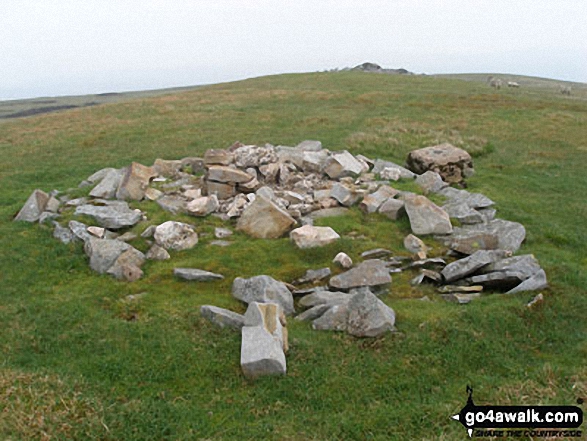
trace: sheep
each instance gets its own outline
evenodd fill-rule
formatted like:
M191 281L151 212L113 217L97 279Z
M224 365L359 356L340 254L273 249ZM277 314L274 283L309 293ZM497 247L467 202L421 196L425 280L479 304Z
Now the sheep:
M490 77L489 85L494 88L499 90L501 88L503 83L501 79L497 79L492 77Z
M508 81L507 84L508 87L513 88L518 88L520 87L519 83L512 81Z
M561 94L570 96L571 95L572 87L570 86L563 86L561 85L559 89Z

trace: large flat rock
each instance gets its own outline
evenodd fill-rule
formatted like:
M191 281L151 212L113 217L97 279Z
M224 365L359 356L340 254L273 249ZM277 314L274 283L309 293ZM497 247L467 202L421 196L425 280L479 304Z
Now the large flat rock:
M288 212L281 208L271 201L262 196L258 195L255 199L243 212L237 223L237 229L243 231L253 237L266 239L277 238L282 236L289 231L296 222L294 218L288 214Z
M450 234L453 230L449 216L446 212L424 196L418 195L410 195L405 198L405 209L408 215L412 232L417 235L440 234Z
M373 259L364 261L355 267L330 279L329 284L332 288L345 290L365 286L384 286L390 284L392 280L387 267L384 261L377 259Z
M100 226L109 229L119 229L133 226L142 220L142 211L132 209L124 202L119 202L112 205L106 205L100 206L87 204L76 207L74 215L85 215L93 217Z
M290 237L297 247L303 249L321 247L332 243L341 238L331 227L318 227L307 225L302 226L302 227L295 229L290 233Z

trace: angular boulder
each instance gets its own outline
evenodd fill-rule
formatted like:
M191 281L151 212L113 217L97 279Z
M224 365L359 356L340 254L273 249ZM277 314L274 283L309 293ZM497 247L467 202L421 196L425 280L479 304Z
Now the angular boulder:
M98 273L103 274L107 272L114 264L121 254L133 247L121 241L106 239L99 239L90 236L85 242L84 246L84 250L90 261L90 268Z
M214 193L213 195L206 197L200 197L193 200L187 203L186 208L188 214L199 217L203 217L208 215L216 211L219 207L219 202L217 197Z
M362 211L369 214L376 212L386 200L390 199L397 195L399 191L387 185L383 185L374 192L365 196L359 206Z
M217 165L208 167L207 180L223 183L242 184L252 181L253 177L245 172L239 169L226 166L220 166Z
M447 283L463 278L475 272L483 267L506 257L511 253L501 250L480 250L467 257L448 264L441 272L442 275Z
M138 163L133 162L129 167L124 168L123 175L116 193L116 198L123 200L142 200L151 179L155 178L157 174L153 167L148 167Z
M259 275L248 279L237 277L234 281L232 287L232 296L248 304L252 302L267 303L276 303L280 305L284 311L286 315L291 315L294 311L293 297L291 293L284 283L276 280L269 276L265 275Z
M392 280L387 267L384 261L376 259L366 260L350 270L331 278L328 284L333 288L346 290L364 286L371 286L375 287L384 286L390 284Z
M341 238L331 227L318 227L307 225L302 226L302 227L295 229L290 233L290 237L297 247L303 249L321 247L332 243Z
M350 176L352 177L357 176L366 171L369 170L348 151L343 151L342 153L334 154L328 158L323 171L332 179L339 179L343 177Z
M397 199L390 198L381 204L382 205L378 208L378 212L383 215L392 220L397 220L405 211L405 202Z
M90 191L89 196L96 198L111 199L115 197L123 177L123 170L117 169L107 169L108 171L96 186Z
M284 210L271 201L262 196L258 195L255 199L243 212L237 223L237 229L243 231L253 237L267 239L282 237L296 223L295 219Z
M381 174L382 171L386 169L397 169L399 173L400 179L413 179L417 176L413 172L401 166L390 161L380 160L382 159L377 159L374 163L373 170L372 168L372 173L377 174Z
M154 235L155 240L158 245L168 250L180 251L194 247L198 242L198 235L189 224L173 221L168 221L156 227Z
M42 190L36 189L32 193L27 200L24 205L15 217L14 220L15 221L37 222L40 218L41 214L45 211L45 208L49 200L49 195Z
M333 263L335 263L339 265L344 269L348 269L352 267L353 263L352 259L346 253L342 252L341 252L337 254L333 260Z
M241 354L240 364L245 378L254 379L262 376L275 375L285 375L287 369L286 364L285 351L287 347L287 331L283 314L278 304L262 304L254 302L249 305L244 317L245 325L242 329Z
M437 173L429 170L422 174L416 177L415 182L424 192L424 194L432 193L436 193L443 189L443 188L448 187L447 183L443 181L442 177Z
M376 337L386 332L395 330L395 312L378 298L367 288L361 288L357 293L352 296L347 305L348 310L347 325L346 329L348 333L356 337Z
M405 198L405 209L409 218L412 231L416 235L439 234L450 234L453 230L451 222L448 214L434 203L424 196L416 195L411 195Z
M130 247L119 256L111 267L107 271L107 273L120 280L125 280L131 282L138 280L143 276L143 272L141 268L145 261L145 255L141 252L132 247Z

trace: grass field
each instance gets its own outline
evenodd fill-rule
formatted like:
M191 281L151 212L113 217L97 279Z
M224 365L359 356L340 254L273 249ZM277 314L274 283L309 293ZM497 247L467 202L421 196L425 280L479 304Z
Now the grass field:
M134 440L249 439L302 440L306 439L467 440L464 427L449 418L466 403L465 385L473 385L476 404L575 404L578 398L587 398L587 230L584 223L587 216L587 100L540 89L492 90L482 83L421 76L392 76L355 73L324 73L274 76L206 87L188 92L72 110L5 122L0 125L0 370L0 438L11 440ZM240 334L215 328L199 316L199 305L212 304L242 312L245 308L229 294L233 277L265 274L289 282L309 268L328 266L336 253L343 250L356 259L362 251L380 246L406 254L400 243L409 230L407 220L395 223L354 211L347 217L323 219L344 237L340 242L318 250L296 250L287 238L272 241L254 240L237 233L232 246L221 248L208 245L218 220L183 218L195 224L202 240L193 250L173 254L171 261L146 263L144 279L130 285L90 271L80 244L64 245L52 238L50 228L11 221L34 188L68 190L103 166L122 167L134 160L149 165L158 157L169 159L201 155L207 148L224 148L235 142L294 145L305 139L320 139L325 147L403 162L410 150L446 140L473 152L476 171L468 189L486 194L497 203L498 216L523 223L529 233L520 253L535 253L551 282L542 308L530 310L525 305L536 293L485 296L468 305L447 304L429 288L411 288L407 282L414 274L395 275L391 292L381 298L396 311L398 332L375 339L357 339L342 334L312 331L309 324L289 320L290 348L287 377L245 381L239 366ZM190 266L224 273L225 280L206 284L182 283L172 277L173 266ZM166 217L154 204L140 204L154 223ZM443 250L429 240L438 255ZM427 294L432 302L417 300Z

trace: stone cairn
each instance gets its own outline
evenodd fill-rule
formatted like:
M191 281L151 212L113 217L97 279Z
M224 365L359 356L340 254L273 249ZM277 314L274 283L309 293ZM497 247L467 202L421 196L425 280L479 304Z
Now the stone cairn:
M449 302L468 303L486 289L510 293L547 288L546 274L533 255L515 255L525 238L525 228L520 223L497 219L493 201L481 194L452 187L448 183L464 185L464 180L473 174L473 163L467 152L447 144L416 150L409 154L406 168L388 161L324 149L319 141L304 141L295 147L245 145L237 143L227 149L207 150L203 158L190 157L179 160L157 159L152 167L134 162L123 169L105 168L88 177L80 186L92 186L89 196L74 199L57 191L48 193L35 189L14 220L53 224L53 236L64 243L82 242L92 270L131 282L142 277L145 259L160 260L170 259L170 253L192 248L199 243L195 226L173 220L173 215L186 214L196 217L217 216L254 238L271 239L289 235L294 245L302 249L325 246L341 238L332 228L312 225L315 218L342 215L355 204L365 213L379 213L392 220L407 215L412 231L403 241L410 256L393 256L389 250L379 249L364 252L360 263L354 264L348 255L340 252L333 260L333 265L343 269L342 273L332 276L330 268L308 270L302 278L286 283L263 274L247 279L238 277L233 281L232 295L249 306L244 315L210 305L201 306L202 316L219 326L236 329L242 333L241 366L245 377L254 378L262 375L285 374L288 343L286 317L295 314L294 296L303 311L294 318L312 322L313 329L344 331L356 337L374 337L395 329L395 312L377 297L391 287L391 274L409 270L418 272L410 284L432 283ZM150 225L141 208L130 208L129 203L140 206L141 199L155 201L171 218L160 225ZM175 277L203 283L223 279L222 275L195 268L174 268ZM450 249L446 257L428 257L429 250L419 236L432 235ZM152 244L145 255L130 244L138 236L125 230L140 223L146 227L141 235ZM400 179L415 180L422 194L399 191L389 184ZM214 245L227 246L231 228L216 228ZM58 220L63 215L84 216L94 219L95 225L87 225L75 219L63 226ZM430 194L443 196L446 202L440 207L426 197Z

